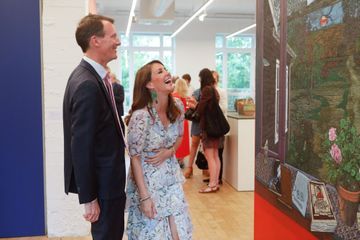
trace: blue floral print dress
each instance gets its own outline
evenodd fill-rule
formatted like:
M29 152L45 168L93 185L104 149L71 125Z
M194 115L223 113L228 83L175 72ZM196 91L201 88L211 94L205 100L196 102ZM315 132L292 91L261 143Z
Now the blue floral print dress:
M155 205L157 213L154 219L150 219L143 214L140 209L139 197L136 185L130 173L127 186L128 209L129 213L128 215L127 232L129 240L172 240L168 219L169 216L174 216L176 227L181 240L185 240L192 239L192 226L182 186L184 178L174 154L171 158L166 159L161 165L156 167L143 161L149 156L154 155L157 150L163 148L171 148L176 141L177 137L183 135L183 125L184 115L182 114L174 123L170 123L167 128L164 127L155 109L151 109L153 117L149 114L147 107L143 109L134 111L130 120L128 128L128 141L130 156L140 156L141 160L145 183ZM180 101L176 101L176 105L184 112Z

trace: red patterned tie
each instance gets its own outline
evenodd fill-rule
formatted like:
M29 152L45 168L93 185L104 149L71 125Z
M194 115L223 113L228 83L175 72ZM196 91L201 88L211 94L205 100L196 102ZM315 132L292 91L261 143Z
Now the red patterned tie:
M104 78L104 82L106 86L108 93L110 97L113 109L114 110L116 114L117 122L121 131L122 136L126 147L127 147L126 140L125 142L125 137L121 126L119 117L116 106L113 90L113 86L112 88L110 73L108 72Z

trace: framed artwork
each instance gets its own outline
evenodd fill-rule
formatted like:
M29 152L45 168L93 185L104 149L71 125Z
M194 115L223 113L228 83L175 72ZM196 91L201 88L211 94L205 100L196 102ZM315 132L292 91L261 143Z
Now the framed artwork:
M295 207L299 210L303 217L305 217L307 207L308 203L308 186L310 179L304 174L300 171L298 171L296 175L295 181L292 193L292 201Z
M340 120L349 119L355 128L360 132L360 0L258 0L257 21L256 114L256 179L261 185L259 192L264 191L271 198L270 203L278 202L284 191L281 180L285 174L280 170L278 175L278 162L289 169L290 203L294 208L288 211L289 215L305 226L309 226L316 236L327 238L335 236L345 239L360 239L358 225L350 226L339 217L338 192L329 180L331 168L326 164L326 156L330 154L329 146L325 146L329 139L329 129L334 128L340 129ZM323 222L321 218L324 214L331 217L331 221ZM311 185L307 182L314 180L318 182Z

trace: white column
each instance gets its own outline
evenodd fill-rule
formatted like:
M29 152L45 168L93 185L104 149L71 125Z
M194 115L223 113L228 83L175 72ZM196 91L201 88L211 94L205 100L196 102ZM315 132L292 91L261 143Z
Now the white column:
M45 173L46 191L45 201L46 205L47 233L49 237L76 236L89 235L90 224L84 220L82 216L84 211L83 206L79 206L77 195L72 194L68 196L64 193L63 147L62 110L62 105L64 90L70 73L81 60L82 54L80 47L76 44L75 35L76 26L79 21L87 12L87 5L85 1L63 0L43 0L42 24L43 30L42 34L43 66L43 88L44 110Z

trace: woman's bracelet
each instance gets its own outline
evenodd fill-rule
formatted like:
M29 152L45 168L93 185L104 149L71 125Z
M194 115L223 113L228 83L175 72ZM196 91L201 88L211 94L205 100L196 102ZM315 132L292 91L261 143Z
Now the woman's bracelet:
M140 198L139 201L141 203L151 198L151 196L147 196L143 198Z

